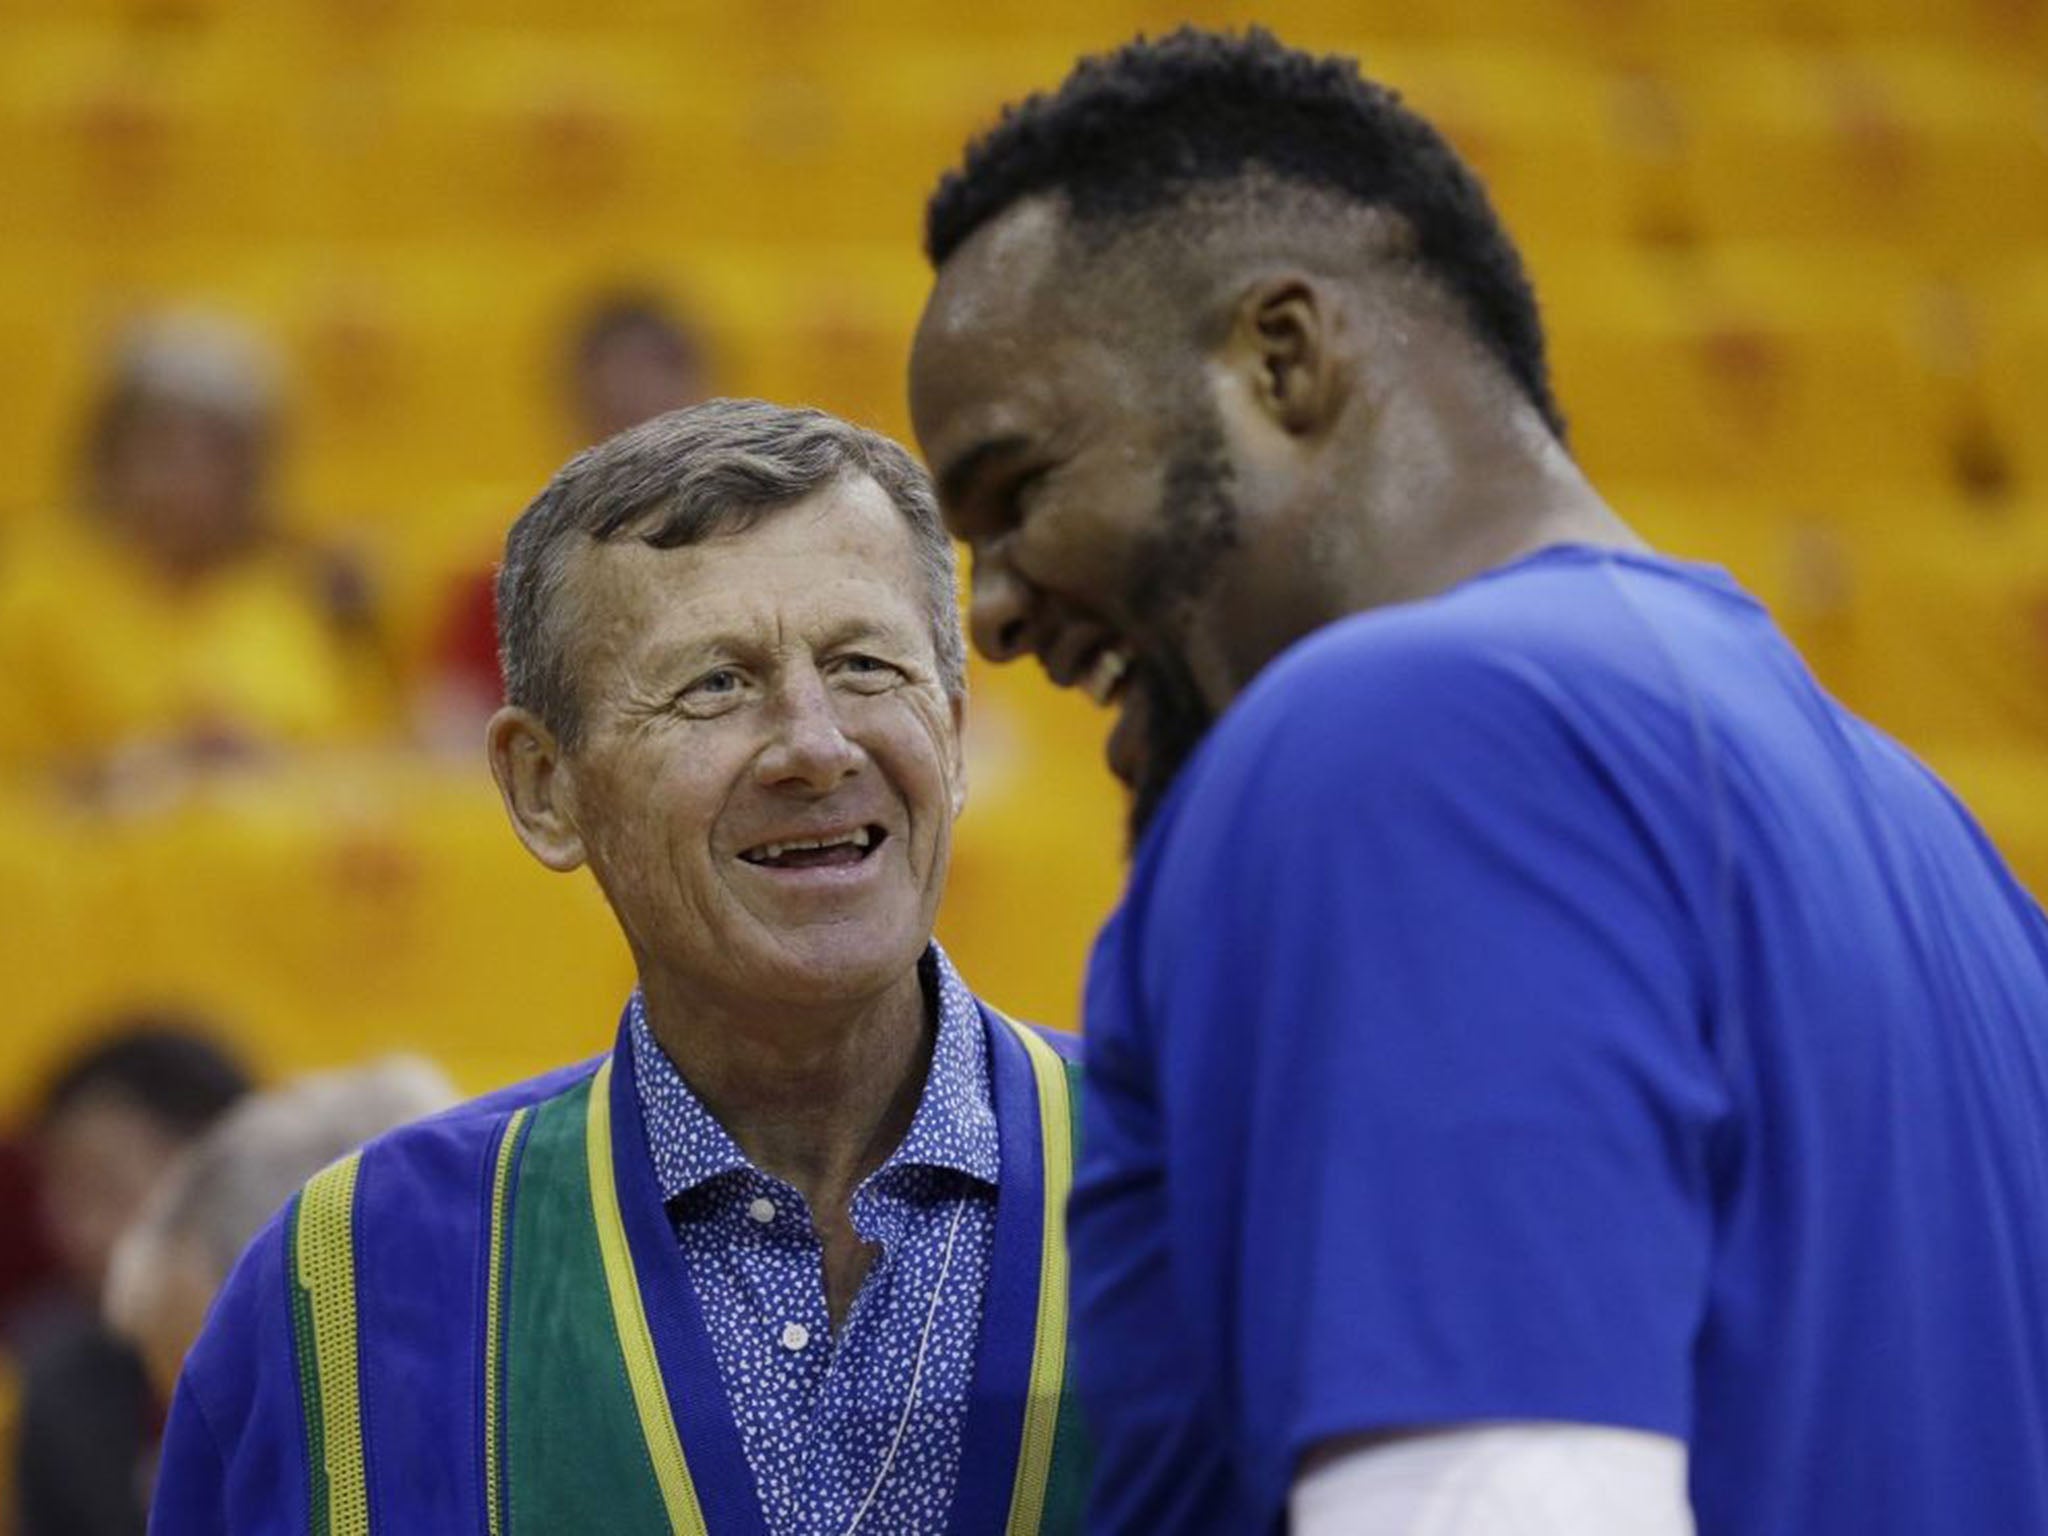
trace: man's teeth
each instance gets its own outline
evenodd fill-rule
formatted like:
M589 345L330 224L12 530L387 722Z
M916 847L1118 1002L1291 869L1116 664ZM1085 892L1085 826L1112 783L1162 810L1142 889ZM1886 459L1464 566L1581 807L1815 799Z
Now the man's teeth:
M850 833L825 838L766 843L746 854L749 859L762 862L771 861L792 852L822 849L848 845L861 849L869 848L871 841L870 828L862 827Z
M1115 697L1129 667L1129 658L1124 652L1111 648L1101 652L1087 673L1080 681L1080 686L1097 705L1108 705Z

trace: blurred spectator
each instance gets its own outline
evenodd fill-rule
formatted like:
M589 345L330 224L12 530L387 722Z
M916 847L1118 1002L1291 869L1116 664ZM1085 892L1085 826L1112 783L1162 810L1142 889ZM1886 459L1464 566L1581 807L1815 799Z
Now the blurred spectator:
M118 349L85 435L79 512L14 557L0 584L0 762L18 773L56 773L76 788L103 793L292 746L326 743L356 735L373 717L377 667L364 582L346 567L291 544L274 525L271 474L278 428L278 396L272 364L258 343L233 325L209 317L168 315L139 325Z
M148 1473L164 1405L154 1402L140 1359L99 1322L96 1309L116 1240L141 1212L172 1160L248 1090L243 1068L188 1021L167 1014L136 1014L117 1021L114 1032L62 1069L46 1091L36 1122L44 1214L70 1290L70 1306L57 1306L26 1329L22 1343L25 1382L16 1455L20 1536L112 1536L144 1530Z
M0 1136L0 1338L11 1337L18 1313L31 1308L56 1280L60 1271L40 1213L40 1192L30 1148L20 1136Z
M603 293L582 311L563 351L564 398L576 447L593 445L660 414L697 403L712 394L708 351L699 333L678 310L652 291L621 289ZM438 624L426 708L425 732L432 745L480 760L483 725L503 700L493 604L494 573L486 570L466 575L455 585Z
M398 1057L360 1069L311 1076L256 1095L229 1112L183 1155L116 1248L106 1293L105 1314L115 1332L138 1348L160 1401L168 1402L184 1360L216 1292L245 1246L300 1185L326 1165L395 1126L436 1113L456 1102L456 1091L439 1070L421 1059Z
M621 290L602 296L585 311L571 337L567 358L571 408L581 446L593 445L665 412L696 403L710 395L707 351L697 332L668 304L654 293Z

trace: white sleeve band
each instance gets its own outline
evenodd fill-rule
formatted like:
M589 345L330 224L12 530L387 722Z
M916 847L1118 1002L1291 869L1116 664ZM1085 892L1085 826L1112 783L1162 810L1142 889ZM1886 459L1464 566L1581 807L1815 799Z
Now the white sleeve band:
M1341 1454L1296 1482L1289 1501L1293 1536L1693 1536L1685 1447L1675 1439L1647 1432L1579 1424L1526 1422L1456 1427L1401 1436Z

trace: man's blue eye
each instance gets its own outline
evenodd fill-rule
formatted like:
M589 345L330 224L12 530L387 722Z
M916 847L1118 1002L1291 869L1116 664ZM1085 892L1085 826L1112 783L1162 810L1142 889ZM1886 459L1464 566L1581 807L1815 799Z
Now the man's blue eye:
M869 683L890 684L904 676L903 670L895 664L871 655L856 653L842 657L837 664L837 670L840 675L857 681L864 685Z

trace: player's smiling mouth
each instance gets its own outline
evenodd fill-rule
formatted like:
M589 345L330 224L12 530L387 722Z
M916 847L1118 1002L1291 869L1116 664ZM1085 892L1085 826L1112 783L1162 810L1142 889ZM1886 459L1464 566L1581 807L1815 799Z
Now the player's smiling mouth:
M1120 699L1127 687L1131 662L1130 654L1118 646L1106 645L1097 650L1087 663L1075 684L1097 704L1106 707L1113 705Z
M1085 657L1071 684L1099 706L1117 712L1104 753L1112 773L1127 786L1135 788L1143 776L1145 731L1142 715L1143 688L1134 686L1143 667L1128 647L1114 643L1103 643Z

